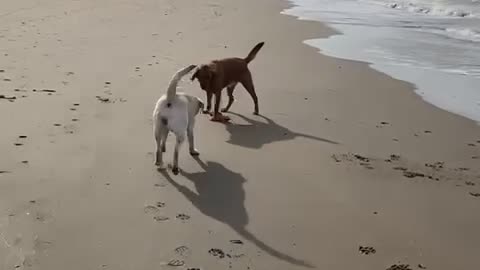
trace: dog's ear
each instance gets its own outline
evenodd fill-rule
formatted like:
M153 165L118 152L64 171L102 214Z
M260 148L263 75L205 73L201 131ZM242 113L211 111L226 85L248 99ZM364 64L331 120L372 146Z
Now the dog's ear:
M193 68L193 73L190 79L192 80L190 81L194 81L195 79L199 79L199 73L201 69L202 66L196 66L196 64L194 70Z
M195 71L191 77L191 81L194 81L198 76L198 72L199 70L198 69L196 70Z
M197 66L192 64L190 65L186 68L187 72L188 73L197 68Z

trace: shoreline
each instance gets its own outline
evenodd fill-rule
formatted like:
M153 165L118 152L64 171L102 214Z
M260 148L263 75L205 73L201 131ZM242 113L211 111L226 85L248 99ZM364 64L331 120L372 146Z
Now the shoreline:
M480 105L475 85L478 80L474 75L453 74L451 66L448 73L443 67L428 66L425 60L416 60L410 59L411 55L401 55L402 51L395 52L395 47L388 47L393 46L388 38L394 41L401 42L399 38L388 36L391 31L397 35L413 38L414 32L403 32L401 27L388 26L389 21L384 21L385 25L374 20L370 23L378 27L368 26L363 26L359 23L343 24L334 22L344 20L347 15L327 19L329 15L320 15L323 13L308 10L316 7L311 3L297 3L293 1L288 1L291 5L280 13L302 20L317 21L321 23L325 23L340 34L327 37L304 40L303 42L319 50L322 54L347 60L359 61L367 63L369 67L393 78L411 83L415 93L428 103L443 110L459 115L474 121L480 125ZM388 8L383 9L378 6L367 6L371 8L377 8L379 12L390 12ZM353 19L362 20L359 14L352 12ZM406 16L406 14L394 12L390 16ZM382 45L376 45L368 40L378 40ZM426 53L420 43L419 48L419 53ZM420 25L423 18L409 18L412 20L417 19ZM415 43L407 43L402 46L413 46ZM444 46L453 50L447 42ZM358 35L357 32L365 32L365 35ZM325 17L326 22L322 21L321 16ZM431 39L424 44L431 44ZM409 61L417 63L412 66ZM393 50L389 54L387 50ZM336 11L334 7L332 13ZM430 36L425 36L426 40Z
M0 28L2 75L12 80L0 82L1 94L17 97L12 101L0 100L0 122L9 124L0 137L0 195L0 263L0 267L29 270L98 269L135 270L184 268L219 269L386 269L396 264L420 265L439 270L472 269L478 264L480 199L474 194L480 193L480 128L472 121L431 106L410 90L411 84L397 80L370 68L367 63L324 56L301 41L336 33L320 22L301 21L280 13L289 3L276 0L195 2L183 0L173 1L77 1L74 6L62 0L48 0L45 6L30 6L15 2L5 10L22 10L8 17L9 24ZM200 115L196 123L195 140L201 154L198 160L190 158L185 144L180 154L181 175L160 173L154 165L151 114L155 102L163 92L172 74L181 66L227 56L244 56L259 41L267 42L250 66L260 103L260 116L252 116L252 102L246 91L237 87L229 126L215 123ZM180 83L180 90L205 98L198 85L186 80ZM174 140L170 135L165 160L171 162Z

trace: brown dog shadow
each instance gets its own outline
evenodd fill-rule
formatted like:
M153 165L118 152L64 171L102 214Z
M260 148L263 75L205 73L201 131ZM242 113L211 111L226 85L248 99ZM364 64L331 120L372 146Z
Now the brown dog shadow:
M249 219L245 204L245 192L243 185L247 180L239 173L233 172L219 163L210 161L205 163L198 158L195 158L204 171L195 173L181 172L184 177L194 183L197 192L192 191L187 187L178 183L164 170L158 170L172 186L173 186L189 200L199 211L208 216L229 226L245 239L256 245L260 249L274 257L292 264L305 267L313 268L313 266L306 262L292 257L273 248L259 239L245 228L249 224Z
M257 115L265 120L265 122L252 119L237 113L230 112L228 113L239 117L246 121L249 124L230 124L226 125L226 129L230 134L230 138L227 142L231 144L237 145L245 147L258 149L267 144L280 141L285 141L294 139L297 137L302 137L322 142L333 144L339 144L339 143L331 140L302 133L295 132L290 130L289 129L278 124L271 119L265 116Z

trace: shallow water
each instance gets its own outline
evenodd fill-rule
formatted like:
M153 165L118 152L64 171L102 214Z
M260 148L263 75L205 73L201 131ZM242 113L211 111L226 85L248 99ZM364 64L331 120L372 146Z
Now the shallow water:
M295 16L301 19L323 21L343 34L332 36L326 39L306 40L306 44L319 48L322 53L336 57L363 61L371 63L372 67L395 78L411 82L418 86L416 92L429 103L449 111L480 122L480 1L473 0L429 1L424 0L410 1L356 0L292 0L293 6L282 13Z

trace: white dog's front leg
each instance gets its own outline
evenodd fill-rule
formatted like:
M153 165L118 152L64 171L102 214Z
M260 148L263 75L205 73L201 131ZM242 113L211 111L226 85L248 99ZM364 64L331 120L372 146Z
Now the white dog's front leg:
M172 171L174 175L178 175L179 171L178 162L179 153L181 146L183 143L185 139L184 134L176 134L176 143L174 151L173 160L173 164Z

